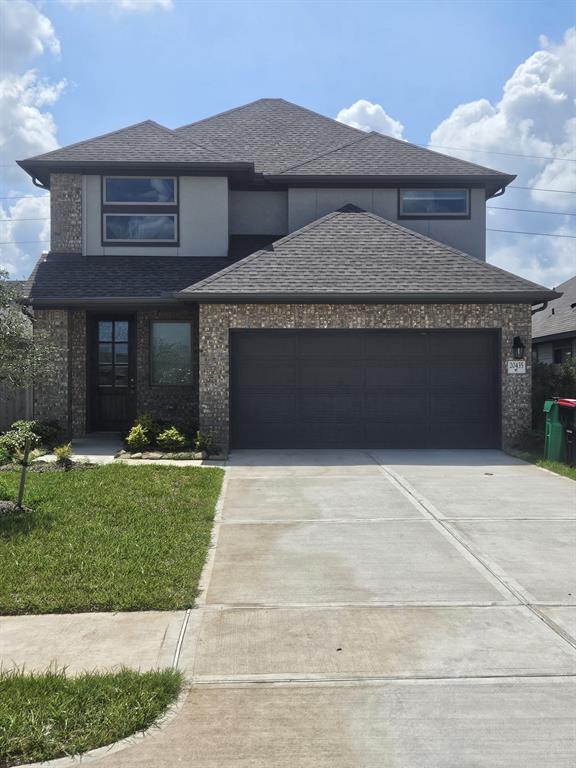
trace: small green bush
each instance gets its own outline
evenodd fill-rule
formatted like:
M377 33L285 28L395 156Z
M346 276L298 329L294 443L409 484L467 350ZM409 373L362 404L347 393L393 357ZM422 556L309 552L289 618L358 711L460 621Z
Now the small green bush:
M159 447L167 451L179 451L186 447L187 441L185 437L174 425L161 432L158 436L156 441Z
M151 445L151 439L148 431L140 423L136 423L131 429L126 439L126 443L133 451L138 452L143 451Z
M70 442L59 446L55 447L53 452L56 457L56 463L60 466L66 469L70 469L72 465L72 445Z
M194 444L194 450L197 452L204 452L209 455L215 452L214 433L204 433L199 430L196 433Z
M0 481L0 500L8 500L10 497L6 484L1 480Z
M27 434L36 436L41 444L48 446L54 445L63 431L57 421L20 420L13 423L9 429L28 435Z
M12 457L10 453L7 448L0 444L0 466L11 463ZM0 439L1 441L1 436Z

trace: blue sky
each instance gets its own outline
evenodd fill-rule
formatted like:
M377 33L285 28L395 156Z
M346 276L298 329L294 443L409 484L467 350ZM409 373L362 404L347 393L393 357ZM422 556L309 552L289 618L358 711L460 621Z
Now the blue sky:
M24 156L83 139L150 117L172 128L263 96L283 97L333 117L364 99L403 127L402 138L421 143L437 143L525 154L566 155L572 128L565 103L559 113L556 100L543 101L529 82L535 66L544 89L551 65L537 58L515 85L525 89L513 104L499 108L505 85L519 67L540 52L559 61L553 87L570 91L570 57L564 35L576 22L573 3L556 0L544 2L360 2L190 2L183 0L53 0L33 3L28 0L3 0L2 9L11 22L4 26L8 52L2 69L9 84L35 70L18 99L39 113L45 136L25 132L29 116L16 108L2 119L9 123L0 138L16 131L22 140L4 141L3 166L17 152ZM489 236L490 258L508 269L551 284L576 271L570 239L512 237L495 233ZM547 185L566 182L567 176L517 158L477 153L461 154L466 159L520 174L518 184L531 185L546 171ZM499 213L495 227L571 234L575 217L539 214L531 216ZM569 211L576 210L573 198L511 190L505 199L512 207ZM42 247L27 243L25 248L4 249L1 257L16 275L27 273ZM27 181L11 172L2 174L3 197L31 191ZM457 109L470 104L475 116L454 114ZM351 120L367 112L355 106L345 119ZM25 229L6 225L15 240ZM524 127L531 118L538 124L531 133ZM5 207L3 217L15 219L14 212ZM38 95L41 88L52 89L46 96ZM385 126L367 121L365 128ZM543 124L547 111L552 128ZM26 239L34 236L29 222Z

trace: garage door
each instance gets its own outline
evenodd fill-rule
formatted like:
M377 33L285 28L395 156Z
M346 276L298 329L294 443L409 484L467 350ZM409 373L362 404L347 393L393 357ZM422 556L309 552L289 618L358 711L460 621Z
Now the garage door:
M231 442L234 447L269 448L339 447L407 447L486 448L499 446L498 338L496 333L488 331L439 331L251 330L231 332Z

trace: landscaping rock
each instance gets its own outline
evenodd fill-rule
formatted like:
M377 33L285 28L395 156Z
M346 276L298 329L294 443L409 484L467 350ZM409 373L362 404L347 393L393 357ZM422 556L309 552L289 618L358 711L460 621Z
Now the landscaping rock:
M197 452L193 453L193 459L196 460L203 460L207 458L207 453L205 452Z
M130 454L130 458L133 459L139 459L143 458L143 454L141 452L138 452Z
M161 459L165 456L160 452L150 451L152 452L145 452L142 454L142 458L147 459L152 459L156 460Z
M33 511L29 508L24 506L18 507L15 502L7 500L0 500L0 518L2 518L30 513Z

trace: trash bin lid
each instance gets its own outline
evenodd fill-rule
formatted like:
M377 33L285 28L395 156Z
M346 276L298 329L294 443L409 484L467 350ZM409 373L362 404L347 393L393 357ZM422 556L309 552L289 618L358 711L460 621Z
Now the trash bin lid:
M552 408L556 403L554 400L546 400L543 407L543 413L547 413L551 412Z
M566 398L560 398L556 401L558 405L564 407L576 408L576 399Z

